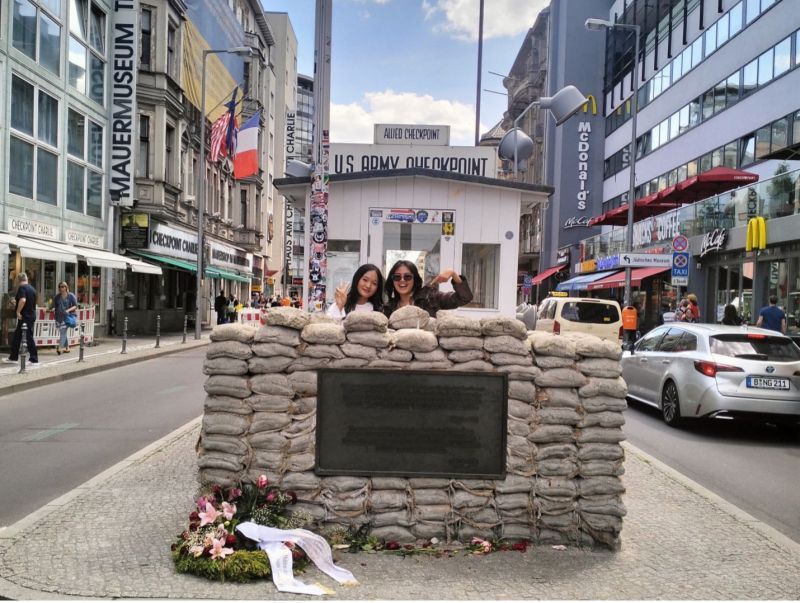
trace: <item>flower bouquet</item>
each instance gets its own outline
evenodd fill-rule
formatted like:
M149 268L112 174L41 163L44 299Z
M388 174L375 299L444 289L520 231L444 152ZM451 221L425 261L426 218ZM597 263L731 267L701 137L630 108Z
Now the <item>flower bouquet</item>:
M196 509L190 513L188 529L182 532L172 546L173 559L178 572L189 573L215 580L241 582L270 577L271 571L269 559L266 553L236 531L236 526L243 522L253 522L261 525L283 529L297 529L311 520L310 516L301 512L293 512L288 508L298 500L292 491L285 492L270 486L266 477L262 474L255 484L244 484L240 487L224 488L215 484L208 493L197 498ZM301 571L309 564L303 550L289 543L285 544L291 549L295 567Z

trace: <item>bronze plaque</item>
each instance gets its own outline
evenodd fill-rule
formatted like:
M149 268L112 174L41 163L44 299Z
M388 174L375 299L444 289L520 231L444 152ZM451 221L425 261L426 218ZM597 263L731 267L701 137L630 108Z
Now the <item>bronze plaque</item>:
M318 399L316 433L316 474L327 475L478 478L503 479L506 469L507 398L507 375L503 373L380 369L319 369L318 374Z

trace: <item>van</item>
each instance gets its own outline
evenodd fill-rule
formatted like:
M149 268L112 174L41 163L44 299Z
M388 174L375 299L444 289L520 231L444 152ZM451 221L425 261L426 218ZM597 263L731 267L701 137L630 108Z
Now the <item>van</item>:
M545 299L540 305L535 327L535 331L545 331L557 334L570 332L587 333L604 339L622 343L623 331L620 306L615 300L569 297L551 297Z

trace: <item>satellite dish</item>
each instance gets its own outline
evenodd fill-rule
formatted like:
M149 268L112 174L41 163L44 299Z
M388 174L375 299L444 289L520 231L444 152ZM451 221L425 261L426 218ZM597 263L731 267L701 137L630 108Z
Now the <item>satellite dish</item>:
M499 144L498 153L501 159L509 160L513 161L515 157L515 146L516 148L516 158L518 162L526 161L533 153L534 145L532 139L519 128L513 128L504 135Z

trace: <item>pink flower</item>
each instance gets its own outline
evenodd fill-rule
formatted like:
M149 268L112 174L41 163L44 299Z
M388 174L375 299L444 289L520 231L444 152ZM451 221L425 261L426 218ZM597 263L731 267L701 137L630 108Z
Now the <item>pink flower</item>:
M231 488L228 492L228 501L232 501L238 498L242 495L242 490L238 488Z
M275 492L273 491L272 491L267 494L266 499L267 502L272 502L275 500L276 496Z
M234 551L233 549L228 547L224 547L225 539L213 539L210 553L212 559L224 559L228 555L232 554Z
M474 536L471 542L472 546L480 547L480 549L474 551L475 554L486 554L492 552L492 544L488 541Z
M210 502L206 502L205 508L205 512L200 512L199 515L201 521L200 525L201 527L215 522L219 515L219 513Z
M265 488L268 484L268 480L266 476L267 475L262 474L258 477L257 482L257 486L260 490L261 489Z
M227 502L222 502L222 513L223 517L227 520L231 520L235 515L237 510L235 504L231 504Z
M204 551L204 547L201 545L194 545L189 548L189 553L191 553L194 557L198 557L202 555Z
M196 502L198 509L204 509L206 505L207 501L207 499L203 496L202 496L198 498Z

